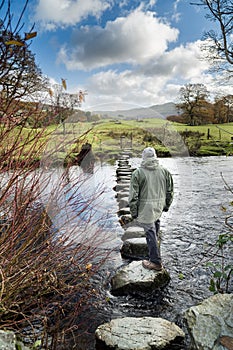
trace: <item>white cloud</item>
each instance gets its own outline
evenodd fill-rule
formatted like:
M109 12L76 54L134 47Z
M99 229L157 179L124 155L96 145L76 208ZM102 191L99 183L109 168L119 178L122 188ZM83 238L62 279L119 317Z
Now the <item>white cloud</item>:
M82 20L90 15L99 18L105 10L111 6L112 0L48 0L39 0L39 1L35 9L35 21L39 21L47 30L56 28L59 26L63 26L74 25L78 23Z
M106 109L110 109L113 104L121 102L122 106L130 104L131 108L139 106L148 106L177 100L180 88L187 83L196 83L213 84L212 77L206 73L208 66L206 62L200 60L200 46L201 42L197 41L174 49L169 52L166 52L157 59L151 60L151 62L144 65L123 71L111 70L95 74L89 79L89 83L87 87L89 94L87 101L89 106L97 104L104 104L108 101L112 101L110 105L102 106ZM134 104L137 100L137 105Z
M172 18L175 22L179 22L179 21L181 17L181 13L178 12L178 8L180 1L181 0L175 0L174 4L173 5L173 13Z
M121 103L124 109L124 106L131 106L127 108L132 108L140 106L148 106L157 103L162 103L167 102L163 95L166 89L166 84L167 80L161 77L153 78L155 77L146 77L134 71L125 71L120 73L116 71L110 70L106 72L101 72L93 75L89 82L88 90L89 94L87 101L88 105L104 104L110 101L103 109L109 109L117 103ZM170 95L171 101L173 97Z
M197 41L195 42L186 44L185 46L182 45L170 51L165 52L163 56L159 57L159 59L153 61L145 67L142 67L145 75L150 76L161 76L173 78L177 78L185 80L190 80L196 77L200 77L203 72L209 68L209 64L203 59L203 55L200 48L203 41Z
M143 64L147 62L152 58L159 57L166 51L169 42L173 42L177 40L178 34L178 30L169 26L154 16L153 12L144 12L138 9L129 14L127 17L119 17L114 21L108 21L104 29L98 26L93 27L85 26L75 31L73 35L73 41L69 48L65 46L60 50L59 61L65 64L67 68L71 70L78 69L88 70L92 69L120 63Z

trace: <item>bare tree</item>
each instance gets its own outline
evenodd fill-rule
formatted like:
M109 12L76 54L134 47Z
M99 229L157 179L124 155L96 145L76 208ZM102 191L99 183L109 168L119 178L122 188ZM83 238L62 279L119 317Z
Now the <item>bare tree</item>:
M226 122L232 122L233 120L233 95L228 95L223 97L224 102L227 109L227 118Z
M14 104L16 99L25 99L29 96L31 97L35 92L43 90L46 86L46 80L43 76L41 71L36 64L34 55L30 50L31 39L35 37L37 33L34 30L33 26L29 32L22 35L21 33L24 26L22 19L28 3L28 0L25 3L24 7L19 15L18 20L13 20L13 15L11 11L11 1L2 0L0 7L0 86L1 110L5 112L9 108L9 104L14 98Z
M75 108L80 107L85 100L85 96L87 95L87 92L85 91L80 90L80 91L76 93L72 93L72 94L67 92L67 87L66 80L62 78L61 84L55 84L49 89L49 93L51 101L51 105L53 106L54 113L56 116L56 121L61 124L62 124L63 128L63 133L65 133L65 122L67 118L71 116L74 112Z
M211 30L205 33L205 37L209 39L208 44L205 48L208 53L208 58L212 60L216 64L218 69L223 69L229 71L232 75L233 71L231 67L233 63L233 44L232 40L233 30L233 2L228 0L200 0L199 2L191 3L194 5L203 6L208 9L209 13L205 16L210 20L217 23L219 26L219 31L217 32Z
M206 104L205 104L208 93L207 88L202 84L186 84L185 86L180 89L180 104L176 104L178 109L183 111L183 116L186 117L187 121L189 125L193 125L200 124L201 114L201 108L204 107L204 109Z

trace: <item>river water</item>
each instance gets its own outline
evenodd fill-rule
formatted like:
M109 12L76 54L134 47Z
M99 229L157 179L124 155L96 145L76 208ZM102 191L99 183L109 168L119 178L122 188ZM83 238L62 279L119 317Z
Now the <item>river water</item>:
M94 215L96 219L94 229L104 221L105 225L104 230L110 237L102 248L107 250L114 248L111 257L96 277L96 283L102 284L101 291L108 301L95 310L95 316L92 320L89 329L88 343L77 345L76 349L84 350L91 350L95 348L94 331L99 324L117 317L130 316L146 316L161 317L176 323L186 331L182 316L184 311L191 306L195 305L212 294L208 289L211 273L206 267L207 260L212 258L215 251L214 245L219 234L229 232L224 223L225 218L231 210L230 203L233 199L231 194L226 184L233 190L233 157L221 157L204 157L200 158L188 157L181 158L177 157L159 159L160 163L172 173L174 181L174 201L168 213L164 213L161 219L161 227L162 235L161 252L163 263L172 278L169 285L162 290L151 295L125 296L118 297L111 295L110 282L111 277L119 267L130 262L121 258L119 251L123 229L119 224L117 215L118 205L113 188L116 183L116 172L117 164L113 165L96 163L94 174L83 174L86 179L86 190L96 193L98 186L104 183L104 190L100 200L96 202ZM68 181L72 184L72 176L81 170L76 167L71 167ZM134 167L139 165L141 159L131 158L129 163ZM232 263L232 252L228 252L225 256L225 260ZM108 213L105 220L98 220L104 213ZM184 347L188 345L189 340L187 336L187 343ZM91 316L86 314L87 319ZM83 187L81 192L85 192ZM210 251L210 246L214 247Z

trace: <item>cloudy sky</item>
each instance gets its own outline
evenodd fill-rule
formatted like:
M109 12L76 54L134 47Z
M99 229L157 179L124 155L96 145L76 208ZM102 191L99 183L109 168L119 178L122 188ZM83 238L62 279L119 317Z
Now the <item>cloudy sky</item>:
M25 32L33 22L38 35L32 42L31 49L35 54L36 60L43 73L50 78L51 82L60 83L62 78L66 80L68 91L75 92L81 89L89 91L82 109L88 110L113 109L118 108L123 109L160 104L172 101L176 103L180 87L187 83L204 83L212 91L215 87L215 81L208 72L208 63L200 59L201 53L199 48L202 41L204 32L212 28L214 24L206 19L204 7L190 5L190 0L146 0L142 1L134 0L30 0L25 17ZM18 13L25 0L12 0L12 12Z

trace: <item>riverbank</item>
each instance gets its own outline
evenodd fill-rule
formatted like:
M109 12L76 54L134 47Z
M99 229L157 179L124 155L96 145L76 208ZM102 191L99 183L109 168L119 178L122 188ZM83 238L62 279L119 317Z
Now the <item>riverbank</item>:
M114 162L118 157L120 152L125 149L131 149L134 157L140 156L144 147L151 146L155 148L159 157L189 156L193 157L233 155L233 123L218 125L190 126L182 124L168 122L167 120L152 118L141 121L131 120L116 122L112 120L102 120L97 123L66 123L65 127L56 125L50 126L44 129L35 129L14 127L9 133L5 133L2 141L1 152L1 160L2 168L6 168L9 166L12 168L39 167L41 162L46 162L50 165L64 164L65 166L77 164L77 157L83 145L88 142L92 145L92 150L96 158L103 161Z

